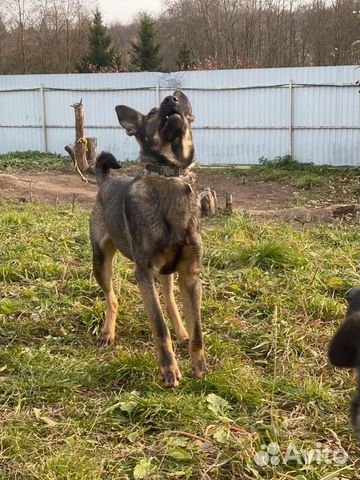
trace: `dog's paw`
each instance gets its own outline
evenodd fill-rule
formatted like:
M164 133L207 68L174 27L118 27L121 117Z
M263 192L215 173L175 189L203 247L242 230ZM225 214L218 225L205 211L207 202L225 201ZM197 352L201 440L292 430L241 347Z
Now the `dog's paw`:
M203 378L208 371L208 367L206 362L205 357L199 359L194 363L193 364L193 370L195 374L196 377L200 379Z
M180 381L181 381L182 377L181 373L177 366L176 365L174 366L162 369L162 375L164 383L167 388L172 388L178 386Z
M98 336L96 342L98 347L110 346L114 344L115 342L115 336L110 334L109 332L101 332Z
M180 341L180 348L188 351L189 349L189 338L185 338L181 340Z

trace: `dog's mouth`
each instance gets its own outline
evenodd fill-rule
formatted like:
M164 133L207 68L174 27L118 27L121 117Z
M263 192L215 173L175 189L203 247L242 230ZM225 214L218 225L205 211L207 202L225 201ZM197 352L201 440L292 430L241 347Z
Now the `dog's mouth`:
M166 116L165 114L165 119L167 120L171 117L175 115L181 117L181 114L178 112L174 110L170 111Z
M171 116L176 115L183 117L183 113L181 108L178 104L173 105L165 104L160 107L160 113L162 117L166 120L170 118Z
M184 123L184 116L180 108L174 107L170 108L164 108L160 113L162 118L159 124L159 128L158 128L160 135L164 135L167 132L173 132L178 131L183 129Z

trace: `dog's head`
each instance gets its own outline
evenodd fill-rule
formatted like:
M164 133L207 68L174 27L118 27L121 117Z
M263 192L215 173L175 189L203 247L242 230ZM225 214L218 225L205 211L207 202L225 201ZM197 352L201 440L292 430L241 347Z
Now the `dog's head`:
M181 168L186 168L194 161L194 151L191 130L191 124L194 118L190 101L181 91L177 90L171 96L167 96L162 102L159 108L153 108L149 113L145 115L127 106L120 105L115 108L121 126L126 129L128 135L135 137L140 146L140 151L142 159L155 165L170 166Z
M334 366L352 368L360 367L360 287L355 287L348 291L346 298L348 303L348 307L345 319L333 337L329 347L329 357L330 361Z

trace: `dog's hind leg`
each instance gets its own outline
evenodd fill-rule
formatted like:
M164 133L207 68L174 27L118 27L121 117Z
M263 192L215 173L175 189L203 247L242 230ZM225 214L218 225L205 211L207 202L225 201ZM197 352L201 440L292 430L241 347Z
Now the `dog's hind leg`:
M195 374L198 378L202 378L206 372L207 368L204 350L201 322L201 310L202 288L200 279L201 255L201 246L195 245L188 245L183 248L182 261L178 264L179 284L182 297L185 316L190 339L190 343L189 347L192 364Z
M136 264L135 274L142 296L144 306L151 324L153 336L157 347L160 365L160 370L166 386L171 387L176 387L181 379L181 374L177 364L173 350L170 333L162 313L159 299L155 284L155 279L152 270L148 268L142 268Z
M173 288L174 284L174 278L172 273L168 275L159 275L159 279L162 285L164 296L166 310L175 330L178 339L180 343L183 348L188 347L189 343L189 337L181 319L175 299L174 294Z
M112 262L116 249L113 243L110 239L106 238L99 243L93 243L93 272L98 283L105 295L106 303L105 322L101 332L97 340L98 345L110 345L114 343L115 337L115 325L118 309L118 302L112 286Z

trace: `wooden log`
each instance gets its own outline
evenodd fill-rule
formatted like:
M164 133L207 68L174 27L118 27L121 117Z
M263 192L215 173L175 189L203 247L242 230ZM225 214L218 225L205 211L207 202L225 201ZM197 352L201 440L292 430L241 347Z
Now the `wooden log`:
M87 137L87 150L86 154L89 166L95 166L95 163L97 155L97 138L95 137Z
M215 190L213 189L211 189L212 195L213 195L214 203L214 215L216 215L216 217L219 213L218 202L217 198L217 194Z
M230 214L230 216L233 212L233 197L232 193L226 193L226 198L225 209L226 213Z
M201 192L198 197L200 206L201 214L202 217L209 216L213 216L218 215L218 205L216 191L208 187Z
M88 169L88 163L86 154L87 146L87 142L84 136L84 112L83 108L82 99L77 104L72 105L75 111L75 128L76 132L75 143L75 159L78 167L81 173L85 173Z
M75 149L74 145L69 145L71 144L64 146L65 151L70 155L75 165Z
M97 138L95 137L87 137L87 151L86 153L89 166L87 172L89 174L95 174L95 166L97 154Z

